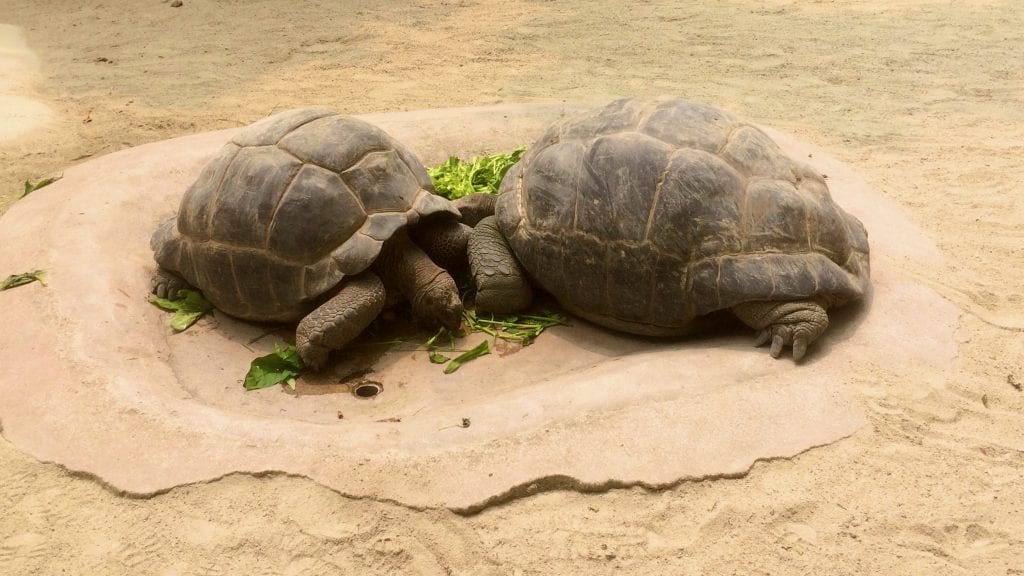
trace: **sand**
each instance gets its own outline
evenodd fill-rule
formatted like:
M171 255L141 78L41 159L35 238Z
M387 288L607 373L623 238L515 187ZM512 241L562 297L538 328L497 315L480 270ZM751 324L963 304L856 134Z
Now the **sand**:
M179 8L155 1L112 6L7 0L3 16L4 58L24 45L35 54L11 79L0 75L0 93L40 103L53 113L48 121L0 143L0 187L10 204L26 180L59 174L72 163L127 147L195 132L239 126L281 108L320 104L353 114L447 106L671 95L706 101L817 144L857 170L875 188L905 209L945 255L944 263L906 264L904 271L959 308L958 356L946 374L917 377L852 366L848 385L868 415L870 425L844 441L790 458L762 462L740 477L685 483L664 490L624 489L592 494L556 490L464 516L440 509L417 509L371 499L347 498L302 477L234 475L137 500L55 465L39 463L0 439L0 572L7 574L283 574L368 573L451 574L1024 574L1024 489L1024 391L1024 208L1018 192L1024 188L1024 12L1016 2L723 2L697 7L665 2L636 3L626 12L613 2L564 3L380 2L373 9L310 4L300 10L281 0L229 3L188 0Z

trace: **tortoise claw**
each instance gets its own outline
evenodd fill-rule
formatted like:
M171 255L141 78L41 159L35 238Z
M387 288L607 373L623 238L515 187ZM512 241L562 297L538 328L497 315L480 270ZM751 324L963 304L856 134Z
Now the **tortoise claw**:
M152 280L152 293L159 298L173 299L177 298L179 291L182 289L188 288L188 284L181 278L170 272L159 268L154 274Z
M792 353L794 361L800 361L805 355L807 350L808 342L807 338L803 337L797 337L792 344Z
M828 325L828 317L824 307L815 300L786 302L749 302L734 306L732 310L744 323L758 331L755 341L756 347L770 342L770 353L773 358L780 358L785 348L790 346L794 361L799 361L806 355L809 344L824 332Z

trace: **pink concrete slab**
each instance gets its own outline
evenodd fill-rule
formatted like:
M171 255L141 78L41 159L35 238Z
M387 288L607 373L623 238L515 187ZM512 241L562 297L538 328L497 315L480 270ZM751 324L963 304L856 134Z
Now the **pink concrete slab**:
M420 351L356 347L326 374L303 378L296 393L281 387L246 393L240 383L253 357L271 351L282 335L217 314L175 336L168 327L169 316L146 302L153 263L147 241L160 218L174 211L182 192L232 132L223 130L127 149L66 170L62 180L15 204L0 222L0 276L41 268L47 271L48 286L31 285L0 293L5 328L0 333L0 422L5 436L27 454L93 475L123 492L144 495L237 472L279 472L306 476L348 495L468 511L509 498L553 488L599 489L623 485L666 486L683 480L743 474L758 459L785 457L849 436L866 422L847 387L862 369L894 375L946 371L955 353L955 308L899 272L900 260L937 260L937 251L912 223L848 169L817 149L773 132L785 148L826 172L837 200L864 221L871 234L874 292L869 303L843 313L803 365L771 359L765 350L751 348L752 333L737 331L678 341L650 341L614 334L579 322L544 333L534 345L510 354L486 356L447 376ZM576 106L557 104L426 111L366 116L409 145L429 164L455 156L506 150L531 141L551 121ZM381 382L385 392L368 401L346 392L359 379ZM370 371L338 383L358 368Z

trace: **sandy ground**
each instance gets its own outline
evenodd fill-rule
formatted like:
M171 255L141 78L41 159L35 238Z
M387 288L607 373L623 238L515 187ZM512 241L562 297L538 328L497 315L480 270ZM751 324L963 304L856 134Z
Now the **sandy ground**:
M601 494L551 492L486 510L472 517L343 497L304 478L233 476L140 500L127 499L96 483L25 456L0 439L0 574L316 574L339 573L402 574L1024 574L1024 415L1024 163L1024 9L1019 2L839 1L742 1L709 3L635 2L625 11L619 2L389 2L366 3L187 0L177 9L159 1L84 4L80 2L4 0L4 38L23 42L39 59L0 79L0 92L40 101L53 113L51 121L0 143L0 206L15 201L24 180L59 174L64 167L117 149L188 133L242 125L276 110L299 105L325 105L350 113L492 103L671 95L706 101L826 147L909 212L948 258L948 264L907 271L961 308L958 360L942 379L905 380L880 371L852 371L850 385L869 413L870 425L852 438L792 459L760 463L745 477L682 484L666 491L616 490ZM7 113L17 104L0 98Z

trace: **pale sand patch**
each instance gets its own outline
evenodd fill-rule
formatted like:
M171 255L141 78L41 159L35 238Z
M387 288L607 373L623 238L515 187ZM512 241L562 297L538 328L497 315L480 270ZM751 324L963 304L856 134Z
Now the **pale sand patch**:
M38 59L25 42L23 34L17 27L7 24L0 24L0 141L13 139L47 123L52 118L52 113L46 105L21 95L28 87L38 72L39 66Z

